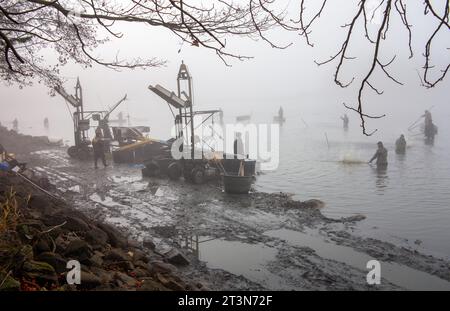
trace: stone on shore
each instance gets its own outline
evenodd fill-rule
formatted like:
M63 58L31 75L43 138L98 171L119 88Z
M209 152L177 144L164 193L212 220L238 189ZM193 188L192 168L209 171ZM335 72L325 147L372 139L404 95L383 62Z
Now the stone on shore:
M108 224L101 223L97 223L97 227L104 231L107 234L109 243L114 247L118 247L123 248L127 246L127 239L115 228Z
M39 254L36 259L43 262L47 263L53 267L57 273L62 273L67 271L66 267L67 263L67 259L66 261L60 254L51 252L44 252L40 254Z
M31 279L35 279L39 281L46 282L57 282L57 277L55 269L50 265L48 263L36 261L32 260L33 261L26 261L23 266L23 270L24 270L26 276Z
M182 253L175 249L172 249L163 255L166 257L168 262L172 264L181 266L185 266L190 264L190 262Z
M65 256L72 259L76 259L80 261L80 262L88 260L93 254L93 253L92 249L88 243L80 239L75 239L70 242L67 246L65 250Z

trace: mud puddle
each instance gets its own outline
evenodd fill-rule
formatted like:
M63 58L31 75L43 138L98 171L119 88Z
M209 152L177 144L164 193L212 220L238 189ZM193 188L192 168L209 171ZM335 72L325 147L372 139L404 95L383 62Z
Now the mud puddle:
M206 263L210 269L219 269L224 270L238 276L242 276L251 281L259 284L267 288L282 290L293 290L294 288L286 284L282 278L268 270L266 266L268 262L275 260L277 253L277 249L260 244L250 244L237 241L230 241L219 239L206 239L198 243L198 259Z
M366 254L356 251L349 247L337 245L322 239L318 237L318 233L310 230L304 233L287 229L280 229L264 232L268 236L281 239L292 245L302 247L307 247L313 249L318 256L324 258L341 262L361 270L367 271L366 266L367 262L374 259ZM409 290L415 290L419 291L428 290L450 290L450 283L435 276L395 263L380 261L381 267L381 277L392 283Z

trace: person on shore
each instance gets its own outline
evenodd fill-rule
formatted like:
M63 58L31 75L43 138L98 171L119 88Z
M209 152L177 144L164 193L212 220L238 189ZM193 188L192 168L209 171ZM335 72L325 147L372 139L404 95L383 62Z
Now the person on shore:
M44 127L47 131L49 128L49 121L47 117L44 119Z
M105 168L107 165L105 157L105 153L104 142L102 133L103 132L99 129L96 130L96 135L92 141L92 143L94 154L94 159L95 169L99 168L98 167L97 163L100 158Z
M347 115L348 114L343 114L345 115L341 117L341 119L343 122L343 128L346 130L348 130L349 123L349 119Z
M239 133L236 133L236 137L234 141L234 159L243 159L244 157L244 147L241 133L237 132Z
M406 146L407 144L404 135L402 134L396 141L395 146L396 144L396 153L399 154L405 154L406 150Z
M376 158L376 162L377 168L386 168L388 164L387 158L388 154L388 152L381 141L380 140L377 144L378 148L374 155L369 162L370 163L372 163Z

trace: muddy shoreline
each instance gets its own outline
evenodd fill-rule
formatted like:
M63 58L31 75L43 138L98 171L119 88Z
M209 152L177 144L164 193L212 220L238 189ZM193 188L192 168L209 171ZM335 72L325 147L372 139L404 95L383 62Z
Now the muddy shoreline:
M47 177L55 187L55 191L85 217L116 227L129 239L140 243L151 238L155 245L154 253L162 254L176 248L190 263L176 268L176 275L181 279L202 284L203 288L218 290L388 290L415 289L450 289L450 262L378 240L359 237L352 234L353 225L364 217L360 215L338 219L327 218L320 211L320 201L297 202L284 193L271 194L254 192L247 196L230 196L223 193L217 185L194 186L183 182L173 182L163 179L145 179L141 177L139 168L127 165L113 165L105 169L93 170L92 163L69 159L63 148L46 148L42 150L22 155L33 169ZM379 260L384 268L381 285L371 286L366 283L367 270L365 264L370 259Z

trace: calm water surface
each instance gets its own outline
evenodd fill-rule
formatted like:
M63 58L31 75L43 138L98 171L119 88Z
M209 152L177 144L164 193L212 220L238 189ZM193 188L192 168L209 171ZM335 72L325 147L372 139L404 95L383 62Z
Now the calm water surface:
M280 146L280 164L278 170L266 173L258 178L257 185L258 190L276 192L281 191L290 192L300 199L318 198L325 202L326 206L323 211L327 216L338 217L356 214L364 214L367 218L357 226L359 233L369 236L381 238L401 244L405 243L442 257L450 258L450 136L445 124L440 124L438 135L433 146L425 145L421 137L405 131L409 146L405 156L396 155L394 149L395 138L402 133L391 133L382 138L389 151L389 166L385 172L380 172L366 163L376 150L376 142L380 137L368 138L361 135L355 123L347 134L340 126L339 121L327 123L313 122L307 127L302 121L288 122L281 129Z

